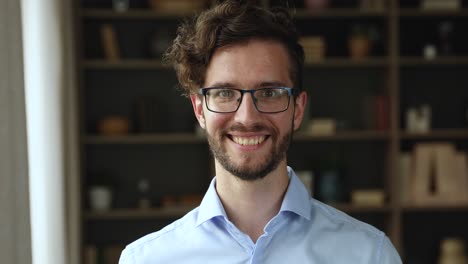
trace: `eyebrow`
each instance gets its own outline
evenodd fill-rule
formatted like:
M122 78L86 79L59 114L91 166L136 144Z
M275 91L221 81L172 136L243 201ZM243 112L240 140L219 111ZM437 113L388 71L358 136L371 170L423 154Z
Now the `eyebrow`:
M269 87L273 86L278 87L278 86L282 87L286 87L288 86L284 83L277 81L270 81L266 82L263 82L258 85L253 86L256 87ZM217 82L213 84L208 87L219 87L234 88L238 87L238 86L232 83L228 82Z

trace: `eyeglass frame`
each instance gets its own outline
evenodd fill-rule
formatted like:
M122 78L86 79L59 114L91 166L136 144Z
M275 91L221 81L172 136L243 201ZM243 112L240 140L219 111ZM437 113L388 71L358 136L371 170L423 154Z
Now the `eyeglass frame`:
M274 114L284 112L288 110L292 96L297 96L300 92L298 89L284 86L273 86L269 87L263 87L256 89L241 89L229 87L206 87L198 89L198 94L203 96L205 100L205 104L208 110L215 113L225 114L237 112L242 102L245 93L250 93L253 100L253 103L257 111L261 113ZM288 103L285 109L280 111L271 112L267 112L259 110L257 104L257 99L254 95L255 92L260 90L271 89L271 88L287 90L288 94ZM211 109L208 105L208 101L206 98L207 93L211 90L218 89L224 89L222 88L239 91L241 95L238 105L235 110L226 112L215 111Z

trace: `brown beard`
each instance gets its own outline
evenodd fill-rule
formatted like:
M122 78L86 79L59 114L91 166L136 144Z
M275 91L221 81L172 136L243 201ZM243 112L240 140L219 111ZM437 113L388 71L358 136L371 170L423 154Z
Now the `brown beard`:
M258 164L253 168L247 168L235 165L224 148L221 143L223 139L228 134L221 130L217 139L208 133L207 136L209 145L215 159L222 165L224 169L240 179L248 181L252 181L264 178L264 177L277 168L280 162L286 158L286 153L289 147L292 133L292 130L278 141L278 137L271 135L270 137L273 142L273 147L271 154L263 164ZM255 126L251 129L247 129L241 125L237 125L230 130L245 131L259 131L264 128L260 126Z

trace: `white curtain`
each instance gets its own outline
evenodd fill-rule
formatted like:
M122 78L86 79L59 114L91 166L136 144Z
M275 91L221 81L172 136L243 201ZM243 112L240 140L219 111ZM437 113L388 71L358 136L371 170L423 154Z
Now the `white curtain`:
M79 233L78 170L76 164L76 138L75 105L76 101L74 83L71 37L73 30L71 23L71 1L55 0L22 0L22 15L24 58L24 66L28 136L28 153L30 177L30 202L32 253L33 264L53 264L78 263Z
M21 33L20 6L18 0L0 0L0 246L0 263L31 264L31 249L28 189L28 171L26 137L26 128L24 94L23 75L23 63Z

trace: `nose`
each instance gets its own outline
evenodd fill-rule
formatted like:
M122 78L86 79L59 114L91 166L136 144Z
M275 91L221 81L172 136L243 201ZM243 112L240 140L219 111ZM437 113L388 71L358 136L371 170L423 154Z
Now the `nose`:
M244 126L248 126L251 124L258 123L261 119L260 113L256 108L254 104L254 100L252 94L248 93L246 93L243 97L242 101L237 111L235 112L234 121L246 125Z

